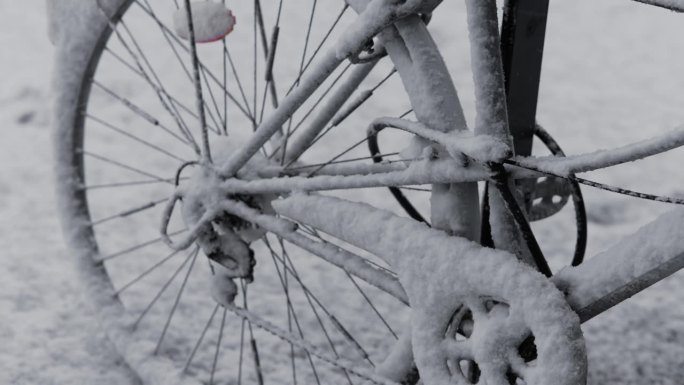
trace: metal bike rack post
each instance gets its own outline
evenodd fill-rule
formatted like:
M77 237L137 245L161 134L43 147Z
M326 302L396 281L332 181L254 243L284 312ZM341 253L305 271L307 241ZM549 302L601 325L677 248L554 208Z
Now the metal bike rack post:
M504 9L502 31L501 48L506 86L509 128L514 138L514 148L516 155L531 156L540 80L546 25L549 4L549 0L507 0Z

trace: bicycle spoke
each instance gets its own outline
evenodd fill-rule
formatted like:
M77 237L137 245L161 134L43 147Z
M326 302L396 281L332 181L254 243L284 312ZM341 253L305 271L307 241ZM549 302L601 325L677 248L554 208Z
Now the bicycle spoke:
M228 77L227 58L223 53L227 48L226 38L224 37L222 40L223 52L222 50L223 84L223 88L227 88ZM223 112L222 127L224 135L228 135L227 125L228 115L228 97L224 92L223 97ZM222 0L222 2L225 6L225 0Z
M391 77L396 73L396 69L394 67L391 72L372 88L364 92L360 93L360 97L353 102L343 110L339 112L327 128L323 132L313 139L307 148L302 151L302 153L313 146L315 144L343 122L356 110L365 103L373 96L375 91L384 84ZM368 140L368 136L362 142L354 144L352 148L344 151L347 151L330 160L334 161L347 152L352 150L364 142ZM296 154L285 167L289 166L297 160L301 154ZM398 117L401 119L413 111L411 109Z
M388 276L398 280L397 275L395 272L367 258L361 256L357 254L353 254L349 253L355 258L381 271ZM311 234L319 242L325 245L329 245L334 247L338 249L343 249L339 246L322 238L320 234L313 228L306 231L303 231L304 226L300 225L300 231L304 232L306 234ZM394 294L391 294L407 304L408 304L406 299L401 299ZM344 270L344 266L336 265L340 268ZM296 269L293 274L293 275L297 276ZM319 303L319 304L324 310L325 308L323 305ZM372 284L370 280L365 281ZM389 293L390 292L386 290L380 289L385 291ZM294 244L292 241L287 241L289 242Z
M242 385L242 379L244 356L243 357L244 352L244 348L245 334L246 324L247 320L243 318L241 321L240 346L239 352L238 375L238 385ZM243 308L247 309L247 302L245 290L245 286L241 280L242 294L243 304Z
M222 39L222 49L221 53L222 59L223 81L223 88L227 89L228 85L227 83L228 81L227 59L224 53L227 48L226 35ZM224 92L223 97L223 112L222 127L224 135L228 135L227 125L228 115L228 97ZM225 0L222 0L222 3L225 7Z
M316 357L330 365L336 367L343 367L356 376L366 380L370 380L373 384L400 384L377 375L373 371L362 368L358 368L349 366L347 361L339 360L325 355L321 353L314 347L309 344L305 341L290 335L286 332L255 314L251 312L232 305L228 305L229 310L239 317L247 320L253 323L258 327L273 334L282 339L290 341L305 350L314 352Z
M297 78L301 80L302 73L303 73L306 56L311 34L317 3L317 0L312 0L311 10L309 16L306 34L304 41L304 46L302 52L299 69L299 72Z
M253 105L254 117L258 116L257 105L257 89L258 75L257 77L258 69L258 59L257 61L258 53L257 55L258 47L257 33L258 27L258 0L253 0L254 9L253 14L254 18L253 19L253 62L252 66L253 70Z
M250 341L250 345L252 349L254 360L255 366L255 370L257 374L257 383L260 385L264 385L263 374L261 367L261 361L257 343L255 339L254 340L253 335ZM253 333L251 323L249 325L250 333Z
M311 297L314 299L331 321L346 338L351 341L357 349L362 352L362 356L369 361L372 366L374 366L373 362L370 360L369 356L360 344L348 333L346 328L344 328L337 318L329 312L326 308L303 283L299 277L293 262L287 253L286 253L282 244L282 238L279 237L287 263L288 261L293 272L293 276L296 278L309 301ZM321 242L329 243L323 239L315 228L311 228L311 234ZM283 260L284 266L288 265ZM345 272L348 276L349 274L345 269ZM317 313L314 308L314 313ZM335 351L334 346L332 351Z
M270 252L279 275L282 276L277 264L276 260L282 264L282 272L285 276L286 281L288 275L292 275L299 284L312 311L332 351L337 358L340 357L327 329L324 324L312 301L313 294L310 291L303 283L300 278L293 269L295 266L289 267L287 264L289 257L285 248L282 238L278 237L278 241L282 251L282 256L278 255L272 247L265 236L262 240L263 240ZM353 384L347 372L344 371L350 385ZM291 343L292 352L294 347ZM293 362L293 370L294 368L294 360ZM288 303L289 301L289 294L288 296ZM289 320L289 313L288 315L288 322Z
M221 117L221 112L217 101L212 88L209 83L207 78L206 71L201 71L203 81L208 92L213 106L217 116ZM217 126L222 126L223 123L219 123L214 116L206 102L203 102L203 105L207 114ZM211 130L218 135L222 135L221 131L215 130ZM212 127L205 122L207 129ZM223 85L224 89L226 86L224 81ZM224 93L224 97L227 98L227 97Z
M181 56L176 47L171 40L169 36L172 33L165 25L156 15L153 10L148 0L144 0L148 8L145 8L138 0L134 0L136 4L152 18L161 30L164 37L167 43L173 52L179 64L190 81L192 77ZM176 8L178 8L177 0L173 0L176 1Z
M304 232L304 233L313 237L323 244L328 244L332 245L332 243L324 239L316 229L301 223L298 223L298 231ZM355 255L366 263L376 268L384 271L392 276L396 277L396 273L395 273L384 266L382 266L375 262L367 258L363 257L359 255ZM297 275L295 270L294 275ZM291 266L293 264L290 262Z
M212 385L214 384L214 378L218 360L221 344L223 338L226 318L227 313L227 309L225 307L223 311L219 332L219 333L213 358L212 366L210 376L209 384Z
M224 56L227 58L230 65L233 76L236 81L239 91L245 105L249 106L245 92L241 81L238 75L236 67L229 50L226 45L224 48ZM248 110L249 116L253 116L251 110ZM250 119L254 126L255 124L255 119ZM227 92L223 94L228 95Z
M254 0L255 12L256 19L255 20L258 27L259 33L261 39L262 49L264 52L264 57L268 59L270 49L269 48L266 36L266 32L265 25L263 18L263 12L260 0ZM276 23L275 28L279 27ZM279 22L279 19L276 21Z
M412 191L427 192L431 193L432 191L433 190L426 188L422 188L410 187L402 186L404 187L399 187L400 189Z
M319 135L311 144L311 146L312 146L330 132L336 125L331 124L328 128ZM410 108L409 110L398 117L400 119L402 119L414 111Z
M179 47L187 53L190 54L190 50L175 34L166 24L159 20L152 10L152 7L148 8L137 0L134 2L152 18L157 21L158 26L169 39L170 40L170 44L175 43L175 45ZM223 87L219 78L200 61L199 65L202 71L206 71L206 73L211 80L221 88L221 89L241 112L251 121L255 120L255 119L248 105L246 107L241 105L229 90ZM192 79L191 74L189 79Z
M287 274L284 281L279 269L276 261L275 252L272 247L266 236L261 239L265 244L269 250L275 267L281 282L286 282L282 285L285 295L286 304L288 321L287 319L288 326L287 330L292 334L292 325L291 302L289 294L289 286L287 280ZM294 351L294 345L290 342L290 355L291 367L293 379L293 383L297 383L296 370L295 356Z
M267 89L270 93L273 107L277 108L279 104L274 76L272 71L275 59L275 55L277 51L279 31L280 13L282 10L282 0L280 4L275 26L274 24L271 40L271 44L269 45L266 38L266 32L263 17L263 11L260 0L256 0L257 10L257 16L264 54L266 66L265 72L266 85L265 83L264 95L262 103L262 108L259 121L263 117L265 100L266 99Z
M157 262L151 266L142 273L124 285L113 294L117 296L132 286L137 283L170 260L180 252L178 251L174 251L168 255Z
M331 320L335 326L338 330L365 361L366 360L374 369L375 365L367 352L358 341L342 324L335 316L331 316Z
M186 138L180 136L164 125L157 119L138 106L136 105L126 98L120 96L93 78L92 84L96 86L115 99L140 117L147 121L154 126L158 127L183 143L190 146L194 149L191 142Z
M321 302L302 281L289 255L285 250L282 244L284 257L280 256L271 249L272 257L278 260L283 266L283 272L289 273L297 281L309 304L323 332L327 339L332 351L337 358L340 357L329 334L313 304L312 300L317 304L339 331L352 345L360 354L366 360L372 365L374 365L367 352L358 341L348 331L342 324ZM283 275L278 271L279 277ZM281 237L279 240L282 243Z
M289 263L290 268L293 274L293 276L299 284L315 317L321 328L335 357L340 359L340 356L330 336L330 335L312 301L312 298L324 312L326 314L330 316L330 312L325 307L302 282L292 261L289 254L286 250L283 238L278 237L279 244L281 248L283 256L283 265L286 269ZM354 384L347 370L342 370L349 384L354 385Z
M192 14L192 7L189 0L185 0L185 9L187 16L187 21L189 32L189 36L194 78L193 78L195 89L196 105L200 119L202 138L202 159L205 165L213 164L209 144L208 134L206 122L205 106L200 74L200 67L196 44L195 38L194 25Z
M280 147L286 146L289 140L297 131L326 97L334 88L346 72L351 68L352 64L348 63L322 94L307 111L303 117L299 121L294 128L289 131L275 150L271 157L279 152L276 152L282 148Z
M315 238L322 243L327 244L333 244L322 237L318 231L314 227L309 227L300 223L299 226L299 230L306 230L305 233L309 234ZM363 257L359 255L355 255L360 258L364 261L364 262L393 276L396 277L396 273L386 267L379 264L367 258Z
M338 331L351 345L359 354L365 360L373 367L375 366L368 353L358 341L358 340L353 337L346 327L328 310L326 308L307 288L304 292L307 296L307 298L313 297L317 304L324 312L328 318ZM331 341L331 347L336 357L340 357ZM287 259L293 270L294 266L292 261L288 256ZM302 283L302 288L305 288Z
M210 316L201 332L199 337L187 359L183 369L181 373L186 373L194 358L213 320L220 306L219 304L216 304Z
M334 79L328 87L321 95L295 126L292 131L288 133L288 138L292 136L297 130L308 118L323 100L337 84L347 71L351 68L353 64L348 63L342 70L338 76Z
M343 122L355 111L371 99L377 90L384 84L397 72L396 68L392 68L390 72L375 85L369 89L360 93L356 99L352 101L350 105L346 106L342 111L340 111L331 124L333 126L339 126Z
M274 258L274 263L277 273L280 282L285 294L288 308L288 317L291 315L296 327L298 333L301 339L306 339L298 317L289 296L289 292L287 290L287 285L284 280L283 275ZM307 350L306 354L311 368L317 383L320 385L320 381L315 364L314 365L313 360L311 354Z
M194 118L199 121L199 116L188 107L182 103L176 98L169 94L164 90L160 88L155 84L147 82L151 86L152 86L155 91L163 93L173 107L177 107ZM108 47L104 47L104 52L106 52L114 58L118 62L142 79L147 81L144 74L134 67L119 55ZM218 132L218 128L211 126L208 127L214 132Z
M263 118L265 113L266 105L266 101L268 93L269 85L271 84L271 80L267 79L265 84L264 85L262 95L262 99L260 104L261 108L258 119L257 126L263 122Z
M304 63L305 61L310 38L317 4L317 0L313 0L312 3L305 39L300 62L299 73L296 79L301 79L302 74L304 69ZM286 158L288 139L291 135L292 126L294 115L293 113L289 120L285 139L283 143L283 147L281 153L280 165L284 165ZM297 87L299 84L299 80L296 81Z
M198 255L199 253L199 248L197 248L194 253L192 260L184 278L181 284L181 286L175 298L174 302L170 311L155 349L155 354L158 354L171 322L176 311L182 295L186 287L187 282L192 271Z
M149 9L148 15L153 18L159 27L166 40L190 81L194 84L193 76L187 68L175 46L171 41L169 35L175 38L166 26L155 15L148 0L144 0L146 3ZM201 72L206 87L214 104L215 109L218 116L221 116L216 100L207 78L205 67L202 65L200 73ZM202 105L204 106L205 110L204 110L214 123L216 126L222 126L217 121L206 102L202 99ZM218 135L222 134L219 130L208 126L205 121L203 125L213 130ZM228 90L227 89L225 80L222 86L219 84L223 90ZM229 96L227 91L224 94L224 99ZM198 119L201 123L202 118L201 113ZM192 43L191 45L190 53L192 54ZM225 131L225 117L223 126ZM217 79L214 80L218 83ZM141 7L143 6L138 3Z
M132 33L123 21L119 21L119 25L121 25L136 49L137 54L131 49L118 29L117 26L113 26L115 34L120 42L134 61L146 80L151 86L157 95L158 99L164 108L174 120L180 131L193 146L196 152L198 151L196 142L192 134L180 115L169 106L163 95L168 93L164 89L163 85L156 72L135 38ZM148 76L143 64L146 65L154 80ZM139 56L143 60L140 62Z
M122 256L126 255L152 245L162 242L162 238L158 237L127 248L123 250L113 253L99 259L98 258L98 262L102 262L106 261ZM184 229L182 230L176 231L169 234L171 236L179 234L188 230Z
M399 339L397 335L389 324L379 311L372 301L366 293L354 279L350 273L345 272L348 277L372 309L395 339Z
M175 40L175 35L167 28L163 22L156 17L148 0L144 0L149 8L148 15L154 19L161 31L167 43L172 50L179 64L183 70L191 84L194 84L193 76L186 66L174 43L170 40L172 36ZM206 111L214 123L218 125L211 111L206 104L206 102L202 101ZM210 88L205 75L204 81L208 89ZM201 122L201 117L193 112L197 119ZM136 3L142 8L147 11L137 0ZM218 132L215 128L213 131ZM225 87L225 81L224 83L224 89ZM188 51L186 47L186 52ZM202 71L203 75L204 71Z
M136 214L146 211L155 207L159 204L168 201L168 198L164 198L158 200L149 202L142 205L127 209L116 214L111 215L101 219L91 222L90 225L92 227L108 222L115 219L121 218L125 218L130 216Z
M318 235L317 234L314 229L313 229L306 225L301 223L298 223L298 230L303 232L308 235L314 236Z
M177 269L169 278L155 295L148 305L147 305L139 316L133 324L133 328L135 329L152 308L158 301L161 296L168 288L175 279L180 273L188 262L193 259L193 255L196 256L196 252L198 252L199 248L195 248L197 249L189 253L187 257Z
M173 177L168 179L160 180L144 180L124 182L118 182L106 183L95 185L91 185L83 186L82 189L86 191L91 191L96 190L116 188L148 185L174 182L175 180ZM188 178L182 178L179 180L185 180Z
M129 48L121 35L119 39L136 63L144 78L157 94L159 100L164 108L171 116L184 134L194 143L195 141L188 126L175 106L173 102L165 100L170 99L169 94L163 84L154 68L130 30L125 23L121 22L122 26L139 54L136 54ZM148 76L142 64L138 59L136 55L140 56L152 75L153 79Z
M145 176L152 178L158 181L163 183L167 183L173 185L173 182L168 181L168 179L159 176L142 170L137 168L103 156L83 150L80 150L81 153L88 156L114 166Z
M293 82L289 89L288 88L287 94L290 94L292 91L301 80L301 78L315 58L336 27L343 16L350 6L345 2L343 8L329 29L326 33L317 47L314 51L312 55L304 66L301 72L298 76Z
M181 162L186 162L187 160L179 157L158 146L153 144L148 141L141 138L135 135L129 133L99 118L90 114L86 113L85 115L87 118L96 122L103 126L108 128L115 132L116 132L133 140L144 145L149 148L154 150L158 152Z
M331 164L335 161L358 147L369 139L369 136L366 137L355 143L350 146L337 155L326 162L320 165L313 171L307 176L311 177L314 176L318 171Z
M328 316L331 316L329 312L301 280L285 248L284 242L281 237L277 237L283 256L280 256L271 249L272 257L280 262L283 266L283 272L291 274L298 283L322 331L332 351L336 358L341 358L330 335L312 301L312 298L323 310ZM350 385L353 385L353 382L345 369L344 373ZM288 262L290 266L288 268Z
M257 375L257 383L260 385L264 385L264 379L260 364L260 359L258 347L257 343L254 337L252 323L248 321L247 326L250 336L250 347L252 351L255 367L255 371ZM241 284L243 295L243 305L245 310L249 309L247 298L247 286L243 280L241 280Z
M326 134L346 120L350 115L369 100L380 87L396 73L396 69L394 67L378 84L363 92L347 106L341 110L337 111L337 115L331 116L332 120L329 126L322 135L315 137L323 127L324 122L319 128L311 129L303 136L307 139L304 143L309 145L304 149L302 143L296 143L298 148L293 155L288 155L290 159L288 166L298 159L301 154L313 145ZM288 141L292 133L291 126L292 120L290 120L288 126L288 131L283 143L285 149L282 153L281 166L285 163L285 158ZM373 67L375 62L372 64L368 64L369 68L367 71L356 71L352 76L353 79L358 80L359 84L363 80ZM295 129L296 130L327 93L327 91L321 98L300 122ZM332 88L339 78L339 76L330 87ZM355 78L359 75L362 75L357 79ZM309 139L312 143L307 143Z

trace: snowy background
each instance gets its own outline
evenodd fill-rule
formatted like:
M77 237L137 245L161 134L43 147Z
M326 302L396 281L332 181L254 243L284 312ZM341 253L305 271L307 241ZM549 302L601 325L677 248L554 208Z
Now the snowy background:
M132 383L134 379L97 330L97 326L82 301L72 262L61 238L53 194L51 139L49 116L52 49L47 38L43 1L0 1L0 143L0 251L0 384ZM554 135L568 153L587 151L645 138L684 123L684 39L684 16L622 0L586 0L569 2L552 1L538 119ZM583 326L589 352L591 384L681 384L684 373L684 274L679 274ZM589 256L607 247L666 209L660 204L643 202L585 189L590 219ZM681 167L684 151L677 152L591 176L595 180L647 192L683 196ZM469 119L473 119L467 67L469 61L448 30L434 30L435 38L445 46L444 52L461 93ZM570 212L536 228L546 248L567 248L575 236L569 221ZM464 19L460 5L441 17Z

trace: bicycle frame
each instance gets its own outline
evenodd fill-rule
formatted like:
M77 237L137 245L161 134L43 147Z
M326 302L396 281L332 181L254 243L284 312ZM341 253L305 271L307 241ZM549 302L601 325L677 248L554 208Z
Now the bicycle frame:
M588 279L580 272L603 271L604 266L613 258L614 249L618 249L619 245L586 261L579 267L568 267L550 279L561 291L565 292L571 308L578 313L581 322L585 322L684 268L684 250L662 255L655 263L644 264L652 250L642 248L623 259L620 270L632 272L635 276L623 276L604 274L597 280ZM367 282L392 295L403 303L408 303L405 292L394 276L376 269L368 269L367 263L359 256L333 245L320 243L294 232L298 225L288 220L262 214L256 210L248 207L240 202L229 200L222 206L225 210L260 226L309 251L314 252L333 264L355 274ZM580 295L585 293L601 293L596 295ZM362 244L351 244L363 248ZM630 238L638 239L638 235Z
M285 118L300 106L304 101L353 50L359 49L366 40L378 33L379 26L367 30L351 45L336 51L329 51L312 69L310 77L302 81L302 87L283 100L275 114L263 123L249 144L219 168L225 179L218 185L217 194L223 194L223 200L217 208L233 213L284 238L377 286L406 303L406 295L396 278L385 272L367 269L360 257L340 249L313 241L295 233L295 223L273 216L264 215L224 196L240 194L283 194L298 190L319 191L349 188L398 186L416 184L458 184L492 180L492 173L486 166L486 161L502 162L506 157L496 157L472 162L467 158L477 158L477 152L469 153L467 148L453 152L464 154L453 158L425 159L418 162L352 166L343 164L323 165L308 165L296 163L291 168L274 166L260 171L261 180L244 180L232 177L240 175L240 169L251 156L276 136ZM567 294L571 307L578 312L582 321L587 320L684 267L684 252L669 255L649 266L640 266L637 278L617 280L607 274L606 281L588 281L580 276L565 273L551 279ZM542 159L522 161L531 168L552 173L564 162L565 170L587 170L605 166L589 156L565 160ZM415 111L427 131L410 131L431 140L446 148L455 146L449 137L441 136L447 128L422 119L430 114L431 105L426 111ZM674 143L671 136L644 144L639 151L638 157L664 149L661 145L665 143L680 145L684 140L684 135L676 135ZM335 117L329 112L338 110L351 95L352 88L337 93L337 100L326 109L327 116L321 115L320 122L329 121ZM537 178L540 173L515 167L507 166L508 174L513 179ZM608 290L608 294L592 297L576 296L577 292L590 291L592 286L601 286ZM360 83L372 64L360 64L355 75ZM326 125L320 123L308 132L309 138L301 139L303 144L316 138L315 132ZM601 263L601 259L594 258L585 262L585 268L590 270ZM470 195L463 201L477 208L477 196ZM628 261L637 267L640 255L635 254ZM366 4L365 0L350 1L353 5ZM449 103L458 106L458 99L450 98ZM167 217L167 224L174 205L170 205ZM122 4L126 1L117 0L111 3ZM205 223L213 219L208 215ZM400 128L411 130L408 125ZM553 162L553 167L544 168ZM174 204L179 196L174 196ZM289 160L294 161L298 155Z
M363 165L298 165L293 169L276 166L259 171L263 179L251 181L228 177L237 173L242 165L275 135L287 116L299 107L304 101L342 61L332 49L314 68L311 75L302 81L302 87L285 98L273 116L259 127L253 140L233 156L220 168L224 181L220 183L221 194L284 194L293 191L326 191L339 189L428 184L446 184L491 181L493 175L486 162L502 162L509 154L504 151L490 159L479 159L479 163L465 164L456 159L427 159L407 165L402 163ZM571 282L553 278L561 288L568 288L568 297L573 299L571 305L580 315L582 321L588 320L684 267L684 252L667 258L657 265L642 267L642 273L632 281L616 280L609 276L608 282L583 281L575 276ZM563 177L573 172L593 170L655 154L681 145L684 141L684 130L652 140L608 151L607 159L597 160L590 154L569 159L546 159L526 160L527 165L544 172L545 163L556 163L550 170L558 170L558 164L568 164L564 174L555 176ZM361 258L350 253L300 237L292 235L295 224L285 220L263 215L246 207L239 207L238 202L227 199L220 204L220 209L234 213L321 256L339 267L350 265L363 266ZM405 130L439 144L469 158L478 158L475 152L469 153L467 146L458 147L458 141L465 138L446 134L428 127L403 124L401 120L392 120L391 126ZM379 272L380 287L406 303L406 297L393 276ZM610 295L594 298L574 298L573 290L585 291L588 286L612 285ZM509 175L514 179L536 178L541 174L509 166ZM195 235L193 230L174 248L187 247ZM369 282L373 282L362 269L354 268L354 273ZM178 196L167 207L165 224L167 224ZM587 269L600 264L599 259L591 259L585 263ZM195 229L213 219L211 215L205 215ZM378 27L369 29L364 38L369 38L377 32ZM162 232L169 244L173 245L163 227ZM377 133L372 123L369 134ZM489 146L495 145L497 141L488 141ZM631 261L637 263L639 259L636 255ZM360 78L367 69L362 67Z
M428 87L435 97L421 102L414 101L414 113L422 120L438 131L463 130L467 128L458 97L450 82L440 81L428 70L413 71L414 67L426 65L429 60L433 66L436 58L441 63L436 47L421 51L421 55L408 56L407 50L418 49L419 41L424 41L428 34L421 19L413 15L425 10L429 11L440 1L414 1L406 3L380 0L373 7L382 12L366 18L364 11L367 1L356 1L349 4L360 14L359 19L345 34L336 46L323 55L311 68L309 75L301 80L300 84L257 129L252 138L218 167L220 177L225 179L235 175L246 162L261 148L275 137L288 118L332 73L349 55L355 55L362 50L365 44L389 25L397 24L397 30L386 31L385 43L390 54L396 56L395 60L406 87L417 89L410 94L418 94ZM479 214L477 210L477 189L475 184L451 187L461 192L448 191L445 196L470 215L457 219L458 224L447 231L474 234L477 228L473 223L479 223ZM326 122L332 118L330 112L338 109L351 94L350 88L344 88L331 98L331 104L323 109L320 119L313 119L316 123L294 140L296 145L294 156L284 151L283 157L292 163L299 154L297 149L306 147L316 136ZM354 76L353 85L364 78L372 65L362 65ZM426 183L440 183L438 178L422 177ZM453 111L446 114L436 112L445 110L447 104ZM440 74L447 73L445 68L434 73ZM418 78L414 78L417 73L425 74ZM443 142L451 141L442 135ZM401 173L394 177L405 178ZM433 130L423 129L424 134ZM361 183L379 183L369 181Z

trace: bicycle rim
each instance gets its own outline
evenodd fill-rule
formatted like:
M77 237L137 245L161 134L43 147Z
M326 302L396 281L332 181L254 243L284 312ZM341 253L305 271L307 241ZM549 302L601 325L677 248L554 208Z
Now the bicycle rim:
M294 383L363 382L356 376L326 364L313 355L217 307L208 293L206 257L194 247L174 254L158 240L158 225L161 207L174 188L174 175L182 163L197 159L189 142L199 139L197 115L193 107L190 57L187 44L174 35L168 21L175 8L170 2L146 0L126 1L110 19L112 28L104 28L83 72L78 105L71 127L63 128L72 139L57 146L63 160L67 159L70 178L59 182L72 204L62 206L66 221L79 229L71 235L72 245L91 260L84 270L90 283L105 293L96 300L99 307L125 308L127 340L136 342L119 347L126 358L143 355L144 367L133 366L145 379L158 379L170 375L150 365L160 357L184 377L207 383ZM276 237L270 236L253 244L257 257L254 283L242 286L235 302L333 357L342 357L370 370L383 359L408 318L404 306L379 290ZM356 16L341 1L335 10L314 2L296 7L261 1L261 13L251 4L235 4L238 24L227 40L200 47L205 108L211 137L247 138L260 121L274 111L274 100L285 96L316 58ZM330 121L322 127L324 135L302 155L309 164L348 162L373 163L365 152L365 131L358 128L377 115L407 116L412 110L408 99L395 96L401 86L388 59L376 66L358 90L372 90L374 95L333 129ZM317 117L336 90L341 89L359 67L344 62L282 129L285 135L305 129ZM263 80L268 58L262 43L271 44L271 32L277 20L281 22L272 83ZM400 212L371 190L342 191L338 194ZM406 137L397 133L385 152L391 161L398 160ZM363 253L374 268L386 269L382 261ZM184 223L177 221L170 230L182 234ZM335 243L334 239L307 229L301 230ZM266 41L262 37L260 18L265 20ZM430 191L429 186L408 186L413 189ZM264 157L275 154L264 147ZM286 160L274 158L271 162L284 164ZM357 90L344 105L353 103ZM188 174L180 173L181 184ZM243 39L257 42L244 45ZM275 83L276 97L270 90Z

